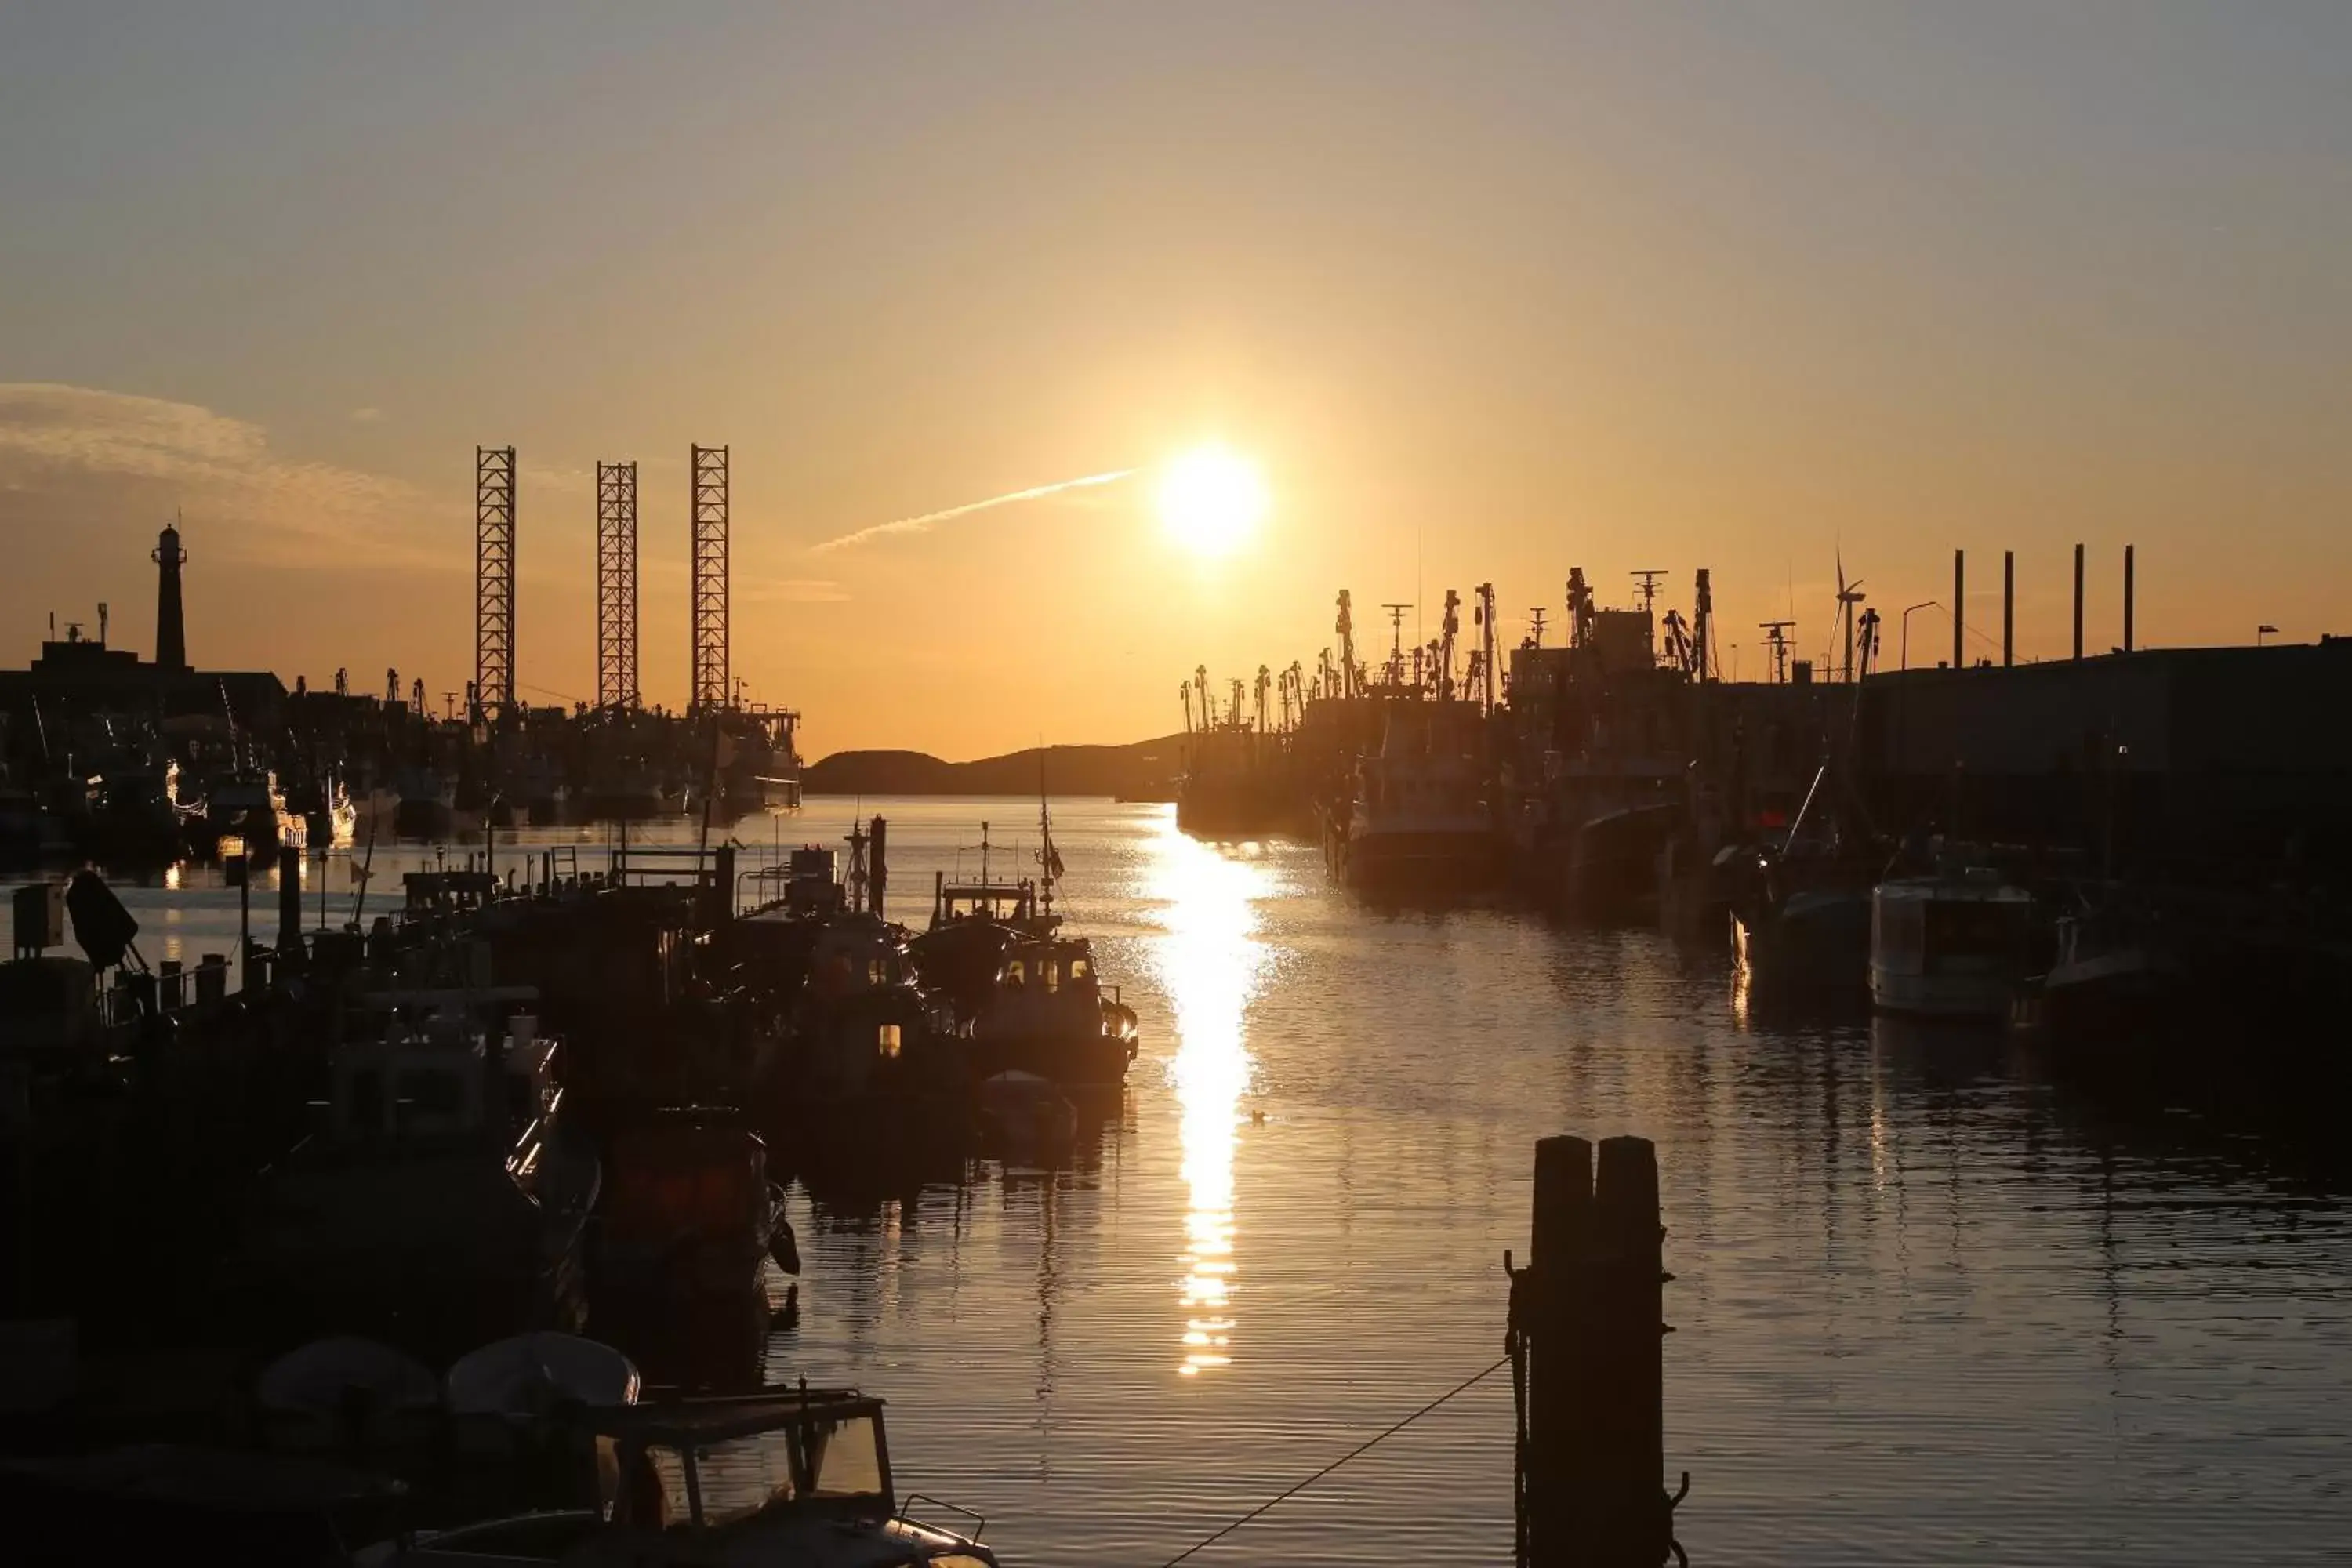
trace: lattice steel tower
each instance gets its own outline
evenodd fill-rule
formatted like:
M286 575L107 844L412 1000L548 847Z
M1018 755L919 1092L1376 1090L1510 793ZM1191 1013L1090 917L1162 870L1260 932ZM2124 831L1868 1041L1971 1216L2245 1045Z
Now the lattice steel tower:
M597 471L598 593L599 596L597 706L613 710L635 709L640 702L638 651L638 537L636 463L598 463Z
M728 706L730 691L729 600L729 448L695 446L691 449L692 486L692 660L691 710L717 710Z
M503 718L514 710L515 605L515 447L478 447L477 613L476 690L484 712Z

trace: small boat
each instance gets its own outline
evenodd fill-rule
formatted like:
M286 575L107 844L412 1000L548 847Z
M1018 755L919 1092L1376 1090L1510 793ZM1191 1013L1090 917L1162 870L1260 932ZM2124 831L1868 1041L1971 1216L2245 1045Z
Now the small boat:
M814 1568L992 1568L998 1558L979 1542L984 1518L897 1490L879 1398L851 1391L801 1390L585 1412L583 1426L614 1459L599 1472L604 1489L598 1508L528 1513L416 1537L392 1563L406 1568L467 1568L488 1562L632 1564L650 1568L719 1563L789 1563ZM969 1534L919 1521L910 1515L919 1502L970 1519Z
M452 1453L469 1459L499 1460L545 1448L549 1436L578 1436L564 1429L563 1418L571 1410L611 1408L636 1404L643 1385L637 1368L628 1357L611 1346L566 1333L545 1331L509 1337L470 1352L452 1365L442 1386ZM583 1463L593 1460L593 1445L581 1444L577 1451Z
M2018 983L2030 972L2036 904L2032 893L1992 868L1967 867L1930 876L1890 879L1878 884L1873 894L1870 987L1874 1006L1882 1012L1952 1019L1996 1021L2007 1018Z
M1028 1072L1064 1087L1112 1088L1121 1083L1139 1049L1138 1018L1113 987L1106 990L1088 939L1064 933L1053 894L1063 869L1041 791L1041 878L1006 883L989 880L983 843L982 877L976 884L952 885L939 878L929 930L910 944L922 983L950 1003L956 1034L967 1043L966 1068L974 1081L1009 1071Z
M564 1406L606 1407L636 1404L643 1384L637 1369L626 1355L609 1346L568 1333L542 1331L508 1337L468 1353L452 1365L445 1380L445 1402L452 1416L488 1416L513 1423L536 1421Z

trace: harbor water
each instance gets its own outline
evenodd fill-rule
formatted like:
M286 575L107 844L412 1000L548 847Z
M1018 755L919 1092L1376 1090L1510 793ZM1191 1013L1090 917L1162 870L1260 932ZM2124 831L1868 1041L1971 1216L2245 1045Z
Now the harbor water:
M2004 1032L1769 1023L1748 1013L1722 955L1686 953L1650 932L1570 932L1509 911L1380 912L1349 900L1306 845L1206 846L1177 834L1167 806L1059 804L1063 910L1139 1015L1144 1043L1123 1100L1088 1125L1079 1158L1056 1171L939 1165L915 1141L877 1140L856 1173L806 1173L790 1200L804 1263L798 1322L766 1337L765 1376L857 1385L887 1397L898 1486L985 1513L985 1539L1018 1564L1160 1564L1501 1355L1507 1248L1526 1254L1533 1141L1557 1131L1654 1139L1667 1227L1666 1452L1693 1479L1677 1533L1695 1562L1745 1564L2344 1563L2352 1531L2345 1464L2352 1407L2352 1226L2336 1199L2343 1176L2250 1097L2177 1093L2124 1063L2088 1079ZM1509 1562L1513 1396L1506 1369L1192 1560L1198 1563ZM998 875L1034 872L1034 802L819 800L781 828L754 817L734 830L757 851L772 836L838 841L856 815L889 817L892 913L919 925L936 869L976 875L984 817ZM192 871L181 886L125 889L151 959L233 948L236 894ZM501 858L562 842L601 860L605 831L525 833ZM418 852L378 849L374 901L386 908ZM326 863L331 919L348 915L348 872ZM252 891L257 935L275 928L266 881Z

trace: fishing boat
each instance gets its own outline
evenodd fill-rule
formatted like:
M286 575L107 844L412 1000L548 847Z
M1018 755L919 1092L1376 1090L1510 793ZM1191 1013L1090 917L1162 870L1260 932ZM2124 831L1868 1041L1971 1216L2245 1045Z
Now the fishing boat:
M1475 710L1464 704L1458 716L1453 704L1403 702L1390 706L1378 751L1360 758L1344 831L1331 845L1334 867L1349 888L1375 895L1413 897L1483 891L1497 884L1503 868L1474 728Z
M720 1563L789 1563L822 1568L992 1568L998 1559L980 1541L985 1518L898 1490L884 1422L884 1400L855 1391L804 1388L583 1412L583 1426L614 1458L601 1472L602 1492L597 1508L532 1512L419 1536L392 1562L411 1568L467 1568L485 1563L638 1565L648 1568ZM956 1514L970 1523L951 1531L912 1517L919 1503Z
M798 1273L799 1260L781 1188L769 1178L766 1145L761 1138L723 1113L679 1108L616 1135L611 1142L595 1251L600 1289L643 1294L717 1294L741 1291L771 1256L788 1273Z
M2035 903L2031 892L1990 867L1959 867L1935 875L1884 880L1873 890L1869 981L1873 1005L1881 1012L1942 1018L1994 1021L2007 1017L2015 990L2031 967Z
M207 785L205 797L210 836L215 842L234 837L250 858L269 859L283 842L300 847L308 831L300 817L289 813L274 771L239 767L214 777ZM290 824L296 836L287 837Z
M1099 1088L1121 1084L1139 1047L1138 1018L1113 987L1105 989L1089 939L1066 933L1053 909L1054 890L1064 868L1041 798L1040 877L1006 882L990 880L985 855L980 882L951 885L939 879L929 929L912 944L922 982L950 1001L957 1034L967 1042L969 1072L978 1081L1009 1071L1027 1072L1066 1087Z
M539 1036L529 987L370 994L341 1021L345 1037L330 1048L331 1092L319 1130L294 1149L269 1180L224 1276L224 1300L256 1321L310 1332L326 1324L369 1332L412 1353L431 1357L520 1330L577 1327L583 1304L583 1230L600 1184L597 1160L563 1118L556 1040Z

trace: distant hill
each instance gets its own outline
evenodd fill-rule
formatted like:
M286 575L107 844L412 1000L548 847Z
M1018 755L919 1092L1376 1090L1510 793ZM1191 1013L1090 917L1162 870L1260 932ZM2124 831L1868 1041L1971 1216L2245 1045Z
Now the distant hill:
M803 770L803 793L828 795L1034 795L1039 788L1041 750L1033 747L1012 754L955 763L917 752L896 750L852 751L834 753ZM1181 736L1171 736L1124 745L1052 746L1042 751L1045 787L1055 795L1103 796L1150 799L1172 798L1172 781L1179 763Z

